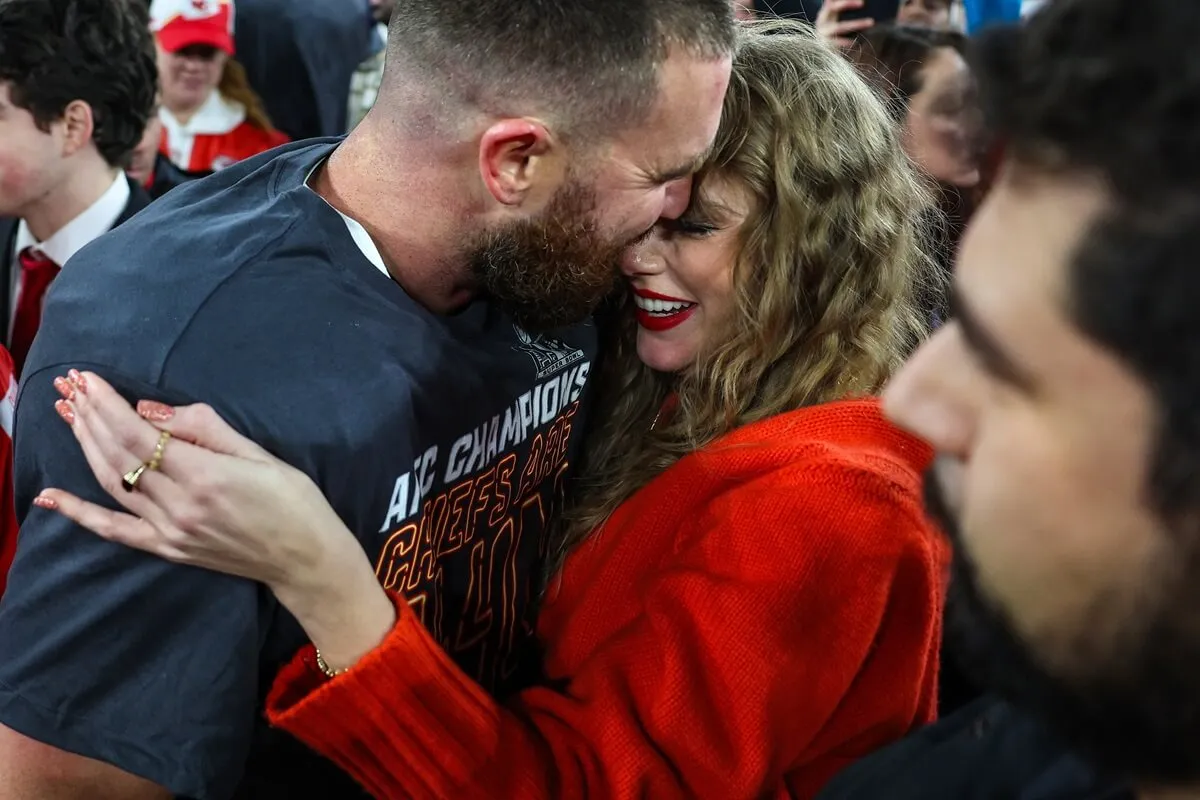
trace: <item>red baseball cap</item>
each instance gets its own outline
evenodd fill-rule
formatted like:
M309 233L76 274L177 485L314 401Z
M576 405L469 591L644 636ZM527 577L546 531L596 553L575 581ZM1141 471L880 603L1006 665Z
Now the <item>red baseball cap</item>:
M235 51L233 35L234 29L234 6L232 0L152 0L150 9L151 29L157 36L159 44L168 52L174 52L192 45L209 45L232 55Z

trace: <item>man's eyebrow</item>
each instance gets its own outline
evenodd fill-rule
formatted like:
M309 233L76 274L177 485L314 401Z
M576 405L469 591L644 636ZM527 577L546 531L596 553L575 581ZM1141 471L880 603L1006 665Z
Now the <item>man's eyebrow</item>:
M1035 383L1028 371L1017 362L1000 343L993 333L984 326L964 298L960 291L953 289L950 296L950 306L951 316L958 325L967 346L979 359L984 369L998 379L1026 391L1032 391Z
M651 176L656 183L667 183L687 177L698 171L708 159L711 153L711 147L691 159L688 163L662 170L656 170Z

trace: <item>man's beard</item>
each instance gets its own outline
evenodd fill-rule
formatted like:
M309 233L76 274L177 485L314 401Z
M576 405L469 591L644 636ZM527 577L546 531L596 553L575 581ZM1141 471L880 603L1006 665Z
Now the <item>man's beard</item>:
M596 196L580 183L572 182L560 189L541 216L533 219L517 221L484 233L480 240L468 253L470 269L484 291L525 330L538 333L580 322L587 318L615 285L621 254L630 241L615 242L600 235L595 220Z
M1072 677L1058 677L1043 667L1017 633L1007 613L987 597L979 584L977 568L963 545L961 532L932 469L925 477L926 509L942 528L954 546L945 630L952 657L986 689L995 691L1024 710L1038 716L1099 769L1151 786L1181 786L1200 781L1200 559L1192 546L1175 578L1158 580L1159 576L1145 575L1145 581L1158 581L1161 593L1141 611L1117 621L1117 642L1100 642L1100 647L1072 647L1083 661L1093 652L1108 655L1079 664ZM1064 630L1061 635L1081 644L1096 643L1090 638L1115 629L1108 623L1091 630Z

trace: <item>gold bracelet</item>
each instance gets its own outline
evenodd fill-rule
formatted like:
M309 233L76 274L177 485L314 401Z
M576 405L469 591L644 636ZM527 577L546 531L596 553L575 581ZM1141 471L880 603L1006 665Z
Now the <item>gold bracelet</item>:
M326 677L331 679L345 673L348 668L344 669L336 670L331 669L323 657L320 651L314 647L316 664L318 668Z

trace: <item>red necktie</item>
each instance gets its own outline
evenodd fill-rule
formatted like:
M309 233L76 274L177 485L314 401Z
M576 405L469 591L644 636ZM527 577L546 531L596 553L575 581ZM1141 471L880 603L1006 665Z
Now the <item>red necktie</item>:
M13 357L16 376L20 376L27 356L40 324L44 297L48 288L60 270L59 265L31 248L26 248L18 255L22 272L21 287L13 324L10 351Z

